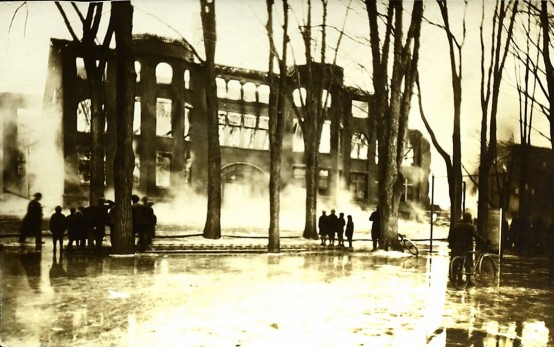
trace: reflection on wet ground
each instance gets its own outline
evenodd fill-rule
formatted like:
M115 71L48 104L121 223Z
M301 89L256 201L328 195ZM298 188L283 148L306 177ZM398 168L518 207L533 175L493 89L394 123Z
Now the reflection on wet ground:
M447 284L448 256L445 244L438 244L438 252L417 258L409 256L394 257L380 252L314 252L274 254L197 254L175 255L151 254L128 257L113 257L84 254L67 254L54 256L48 246L40 253L8 247L0 252L2 299L0 329L0 345L5 346L269 346L275 345L344 346L549 346L554 342L553 294L544 260L507 257L503 263L498 283L492 287L473 287L464 291L456 291Z

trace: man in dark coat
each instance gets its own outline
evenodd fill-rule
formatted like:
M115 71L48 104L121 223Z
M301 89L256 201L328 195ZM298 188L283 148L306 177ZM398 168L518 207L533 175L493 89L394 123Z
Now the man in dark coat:
M60 247L60 255L62 254L63 248L63 236L67 227L65 215L62 212L61 206L55 206L55 213L51 215L49 223L49 229L52 234L53 246L54 255L56 252L56 246L59 241Z
M345 234L349 244L348 248L351 250L352 248L353 250L352 241L353 240L354 224L351 215L348 215L347 218Z
M322 246L326 245L326 243L328 232L328 220L327 222L328 217L325 210L323 210L321 215L318 220L319 236L320 234L321 244Z
M380 216L379 207L377 206L374 212L370 215L369 219L372 223L371 234L373 245L373 251L377 250L378 243L380 239L381 233L380 220Z
M338 233L339 225L339 221L334 209L332 209L330 214L328 217L328 228L329 246L334 246L335 235Z
M155 236L155 230L157 222L157 218L152 207L154 203L149 201L147 196L143 196L142 200L145 207L146 219L147 224L146 225L146 246L149 247L152 245L152 241Z
M344 233L344 229L346 222L344 218L344 213L339 213L338 224L337 234L338 236L338 242L340 247L344 247L344 241L343 237Z
M84 217L80 210L79 211L74 207L70 207L70 214L66 218L69 242L68 243L68 249L73 249L73 242L75 241L77 248L84 248L84 244L82 239L84 239L83 235L85 235L85 222Z
M147 247L147 236L148 222L149 222L147 214L146 206L139 203L140 197L136 195L132 195L132 204L131 208L132 214L132 221L133 233L138 236L138 243L137 245L140 252L144 252Z
M96 249L99 251L102 246L103 239L105 236L105 228L109 223L109 215L108 211L112 206L113 202L109 200L106 201L104 198L99 198L97 205L91 207L90 214L91 212L91 219L93 228L93 232Z
M27 212L22 221L20 229L20 233L19 242L24 244L26 237L33 236L35 237L35 243L37 251L40 251L42 244L42 206L40 202L42 198L42 193L34 193L34 199L30 201L27 208Z
M473 258L471 253L467 253L473 250L473 242L474 238L478 242L484 242L484 240L477 232L475 227L472 223L472 215L468 212L464 212L462 221L458 223L452 228L448 237L448 244L451 251L451 259L457 256L466 256L466 265L469 271L473 263Z

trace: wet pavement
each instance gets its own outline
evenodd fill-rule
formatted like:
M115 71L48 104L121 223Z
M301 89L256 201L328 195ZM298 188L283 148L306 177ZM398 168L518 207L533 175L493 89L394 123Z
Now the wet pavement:
M190 236L186 240L186 249L170 238L156 240L152 252L128 257L118 257L75 252L54 256L48 238L41 253L35 252L30 241L21 251L15 243L7 242L0 252L2 296L1 301L0 342L2 346L416 346L551 346L554 342L554 298L545 259L507 256L501 264L499 280L491 287L476 286L463 291L454 290L448 283L448 250L444 242L435 241L432 255L425 249L429 242L418 242L422 255L418 257L397 253L371 252L361 240L352 252L319 247L316 242L296 238L282 239L283 253L276 255L267 254L261 249L268 240L230 237L215 241ZM249 246L257 252L247 252Z

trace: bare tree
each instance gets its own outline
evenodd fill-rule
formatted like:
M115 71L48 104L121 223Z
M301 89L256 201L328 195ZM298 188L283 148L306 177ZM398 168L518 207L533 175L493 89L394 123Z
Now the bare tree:
M340 31L335 50L335 56L332 64L327 64L327 18L328 0L321 0L322 8L321 40L319 51L320 55L320 61L316 62L312 53L314 51L313 47L314 37L312 21L312 1L308 0L306 22L300 28L304 45L306 66L300 66L296 65L291 79L297 86L299 106L291 100L291 104L303 136L305 173L306 200L305 205L305 225L302 237L309 239L318 239L316 224L316 214L319 183L319 167L318 158L323 126L329 114L329 105L331 100L331 107L338 105L338 100L330 99L334 82L336 82L336 76L334 68L344 30ZM330 176L336 176L337 172L330 172ZM330 177L332 181L337 177Z
M400 169L404 153L404 140L407 128L411 100L416 79L420 45L419 41L423 12L423 3L419 1L414 2L408 31L404 42L403 2L397 1L388 3L386 15L382 17L378 11L376 1L365 0L369 22L374 94L372 106L372 112L377 118L377 129L379 161L378 166L378 185L381 225L381 233L382 241L380 247L384 249L398 249L399 245L397 237L399 209L402 187L402 176ZM384 23L384 34L380 29L380 23ZM389 67L392 71L389 79Z
M115 156L114 175L115 205L114 231L111 236L112 252L118 254L129 254L134 252L134 234L132 229L131 198L133 183L134 154L132 146L135 85L136 77L132 45L133 7L130 1L116 1L111 3L116 43L116 63L117 67L116 88L116 110L117 144Z
M208 176L207 193L208 197L207 208L207 215L203 233L203 237L211 239L216 239L221 238L221 154L219 142L218 115L218 106L215 65L215 54L217 37L216 32L215 0L200 0L200 8L206 58L204 62L205 80L206 85L205 89L206 97L207 114L208 168Z
M483 2L480 29L481 57L481 109L482 113L480 139L480 155L478 197L478 230L481 235L487 235L487 230L489 203L489 176L492 165L496 159L497 153L497 118L499 95L506 58L510 47L518 5L518 1L511 1L497 0L494 8L492 28L490 39L489 57L486 57L484 30L485 14L485 2Z
M270 151L271 161L269 189L270 193L270 215L268 251L272 253L276 253L280 252L280 230L279 226L280 208L281 174L281 159L283 138L285 129L285 105L287 89L287 62L288 30L288 0L283 0L283 12L284 16L283 33L283 40L281 54L279 55L275 46L273 30L273 0L267 0L268 19L267 28L270 49L269 58L268 77L270 90L269 107L269 113ZM274 61L277 57L279 65L279 76L277 82L274 72Z
M102 44L97 46L96 42L102 16L103 2L90 3L85 17L75 3L71 3L82 24L82 39L78 38L60 2L54 2L63 18L69 32L82 53L89 87L91 104L91 164L90 191L89 200L91 205L96 203L97 199L104 196L105 166L104 159L105 155L104 132L106 122L104 85L105 79L104 73L107 61L109 46L113 33L113 23L111 20Z
M553 35L552 22L548 12L552 4L547 0L541 1L540 16L540 24L542 32L542 56L545 68L547 90L546 92L548 103L547 109L548 111L546 115L550 123L550 139L553 150L554 148L554 67L552 62L551 53L552 48L551 35ZM554 220L554 202L552 205L552 220ZM554 171L551 178L551 183L554 176ZM554 150L553 154L554 157Z
M538 15L538 10L531 2L527 2L527 12L522 11L520 15L523 19L522 24L522 30L525 41L521 46L515 39L511 42L513 47L512 54L516 61L516 86L518 94L519 108L519 137L520 145L518 150L519 154L519 159L518 164L519 170L518 195L519 203L519 217L525 220L529 220L530 214L529 208L530 204L530 198L528 181L529 173L529 151L531 144L531 139L533 119L536 103L537 81L544 76L539 69L538 65L540 52L541 33L540 29L535 32L536 26L535 20ZM516 146L511 146L513 152Z

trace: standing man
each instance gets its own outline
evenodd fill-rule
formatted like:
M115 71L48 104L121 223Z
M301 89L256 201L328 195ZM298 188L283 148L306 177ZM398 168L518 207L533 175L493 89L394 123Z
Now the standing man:
M20 233L19 242L23 244L27 236L35 236L35 240L36 250L40 252L42 245L42 206L40 202L42 198L42 194L38 192L34 194L34 198L29 203L27 208L27 212L22 221L20 229Z
M338 235L338 239L339 247L344 247L344 239L343 237L344 233L344 229L346 222L344 218L344 213L339 213L338 224L338 230L337 228Z
M325 210L323 210L321 215L318 220L319 236L320 234L321 244L319 245L325 246L326 244L327 237L328 233L328 220L327 222L328 217Z
M453 227L448 237L448 243L452 260L455 256L466 256L466 262L467 270L470 271L473 261L473 257L471 253L467 253L473 250L473 238L478 242L483 242L484 240L477 232L475 227L472 223L472 215L468 212L464 212L462 221Z
M152 207L154 203L148 200L148 196L144 196L142 199L146 215L145 221L147 222L146 227L146 247L149 248L151 247L153 239L155 236L155 230L157 222L157 218Z
M55 206L55 213L51 215L49 223L50 232L52 233L53 247L54 256L56 253L57 244L59 241L60 247L60 256L62 255L63 247L63 236L67 227L66 216L62 212L61 206Z
M351 250L353 249L352 242L353 239L354 225L351 214L350 216L349 214L347 217L347 220L345 234L347 238L349 244L348 249Z
M339 225L339 220L335 213L335 209L332 209L330 214L328 217L328 224L329 246L334 246L335 234L338 233Z
M109 225L109 215L108 211L112 206L113 202L108 199L107 203L105 198L99 198L97 205L91 208L91 215L95 245L97 252L101 250L103 239L105 236L106 225Z
M375 211L371 214L369 219L372 223L371 234L373 245L373 249L371 250L376 252L381 233L380 221L380 217L379 206L376 206L376 207Z
M144 252L147 247L147 238L148 220L146 208L143 204L140 204L140 197L136 195L132 195L132 204L131 208L132 214L132 225L134 234L138 235L138 244L137 244L139 252Z

